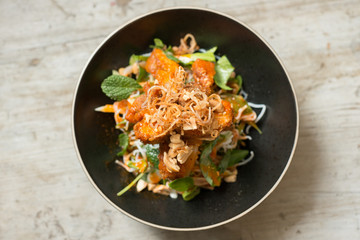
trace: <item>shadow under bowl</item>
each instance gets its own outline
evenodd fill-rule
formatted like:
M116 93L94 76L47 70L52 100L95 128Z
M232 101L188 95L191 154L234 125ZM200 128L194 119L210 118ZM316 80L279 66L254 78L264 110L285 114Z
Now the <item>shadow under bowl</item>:
M278 57L265 41L251 29L232 17L211 10L195 8L172 8L153 12L140 17L126 24L111 34L96 50L83 70L75 93L73 107L73 133L76 149L83 168L92 183L101 195L112 205L123 213L143 223L160 228L174 230L201 230L221 225L244 215L265 199L276 187L289 165L295 148L298 134L298 110L295 94L288 76ZM133 179L132 175L117 167L114 162L118 148L116 144L119 131L115 129L113 115L94 112L95 107L113 102L102 93L100 86L102 81L111 74L111 70L128 65L129 57L133 54L140 54L152 51L149 47L154 38L161 38L163 42L173 46L179 44L179 39L188 33L192 33L201 47L207 49L217 45L219 55L226 55L235 68L236 73L241 75L244 81L243 87L248 94L248 101L265 104L267 108L266 114L258 124L264 134L259 134L253 129L250 133L253 139L248 146L256 155L249 164L238 168L237 183L224 183L213 191L202 190L201 194L189 202L183 201L181 197L177 199L161 196L145 191L141 193L131 190L121 197L117 197L116 193L129 183Z

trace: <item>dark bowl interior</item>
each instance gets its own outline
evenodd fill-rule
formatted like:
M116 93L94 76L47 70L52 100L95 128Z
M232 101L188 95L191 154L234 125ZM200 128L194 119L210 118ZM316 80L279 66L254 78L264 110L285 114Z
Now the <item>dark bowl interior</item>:
M82 75L75 96L73 111L73 127L76 146L85 170L104 197L129 216L148 224L169 229L202 229L221 224L240 216L263 200L278 182L287 168L297 139L298 124L296 100L288 77L279 60L264 42L251 30L234 19L209 10L197 9L169 9L148 14L129 23L114 33L102 44L91 58ZM203 190L199 196L188 202L183 201L181 197L177 199L161 196L145 191L140 194L133 190L118 198L115 194L134 178L112 162L116 157L117 147L115 143L119 132L115 128L112 114L95 113L94 108L112 102L101 92L100 83L111 74L111 70L127 65L130 54L139 54L151 51L149 47L155 37L162 39L165 44L178 45L179 39L187 33L192 33L200 46L207 49L217 45L219 55L226 54L236 70L244 78L244 89L249 95L248 100L255 103L263 103L267 105L267 113L259 124L264 134L260 135L254 130L250 130L253 139L249 144L249 148L255 152L255 158L248 164L239 168L237 183L226 183L212 191Z

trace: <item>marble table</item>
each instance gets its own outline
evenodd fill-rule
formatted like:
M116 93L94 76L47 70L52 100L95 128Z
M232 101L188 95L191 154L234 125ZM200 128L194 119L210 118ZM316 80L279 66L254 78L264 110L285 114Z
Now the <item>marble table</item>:
M0 239L171 239L268 239L360 239L360 0L289 1L275 0L265 1L257 0L189 1L173 0L163 1L125 0L85 1L51 0L18 1L2 0L0 6ZM137 16L152 10L179 5L205 7L229 14L248 24L264 37L280 56L288 70L298 97L300 113L300 131L298 145L292 164L278 188L262 203L247 215L233 222L207 231L189 232L175 232L156 229L137 222L120 213L106 202L94 189L81 169L73 146L71 128L71 109L74 90L82 68L93 51L104 38L120 25Z

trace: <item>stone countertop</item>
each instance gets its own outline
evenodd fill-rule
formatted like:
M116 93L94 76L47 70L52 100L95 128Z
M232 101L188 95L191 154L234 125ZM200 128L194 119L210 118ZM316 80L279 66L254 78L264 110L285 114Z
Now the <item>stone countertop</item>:
M237 1L230 0L216 1L156 1L134 0L102 1L36 0L29 2L2 0L0 6L0 164L0 239L174 239L268 239L360 239L360 4L359 0L287 1L275 0L269 1L251 0ZM260 205L242 218L211 230L195 232L175 232L156 229L137 222L118 212L103 199L91 185L80 166L73 146L71 128L71 112L72 98L80 72L91 54L107 35L126 21L151 10L179 5L205 7L229 14L248 24L265 38L277 52L287 68L297 94L300 112L300 131L297 149L291 166L277 189Z

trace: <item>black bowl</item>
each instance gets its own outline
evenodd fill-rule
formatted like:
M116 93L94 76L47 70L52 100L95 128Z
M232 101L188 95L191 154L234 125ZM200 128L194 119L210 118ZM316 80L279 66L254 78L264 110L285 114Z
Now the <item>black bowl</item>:
M195 8L174 8L156 11L140 17L126 24L111 34L96 50L83 70L75 93L73 107L73 135L79 158L85 172L99 193L112 205L123 213L143 223L156 227L174 230L197 230L211 228L231 221L244 215L265 199L279 183L290 163L297 141L299 120L296 98L288 75L276 54L262 38L247 26L232 17L210 10ZM111 74L111 70L127 65L130 54L139 54L150 51L149 46L155 38L160 38L166 44L179 45L179 39L187 33L192 33L200 46L207 49L217 45L219 55L225 54L235 67L237 73L242 75L244 82L244 89L249 95L249 101L256 103L263 103L267 105L267 113L259 124L264 134L259 134L255 131L250 132L253 138L248 147L255 152L255 158L248 164L239 168L237 183L225 183L213 191L202 190L201 194L191 201L185 202L182 198L174 199L145 191L140 194L133 190L118 198L115 194L133 179L132 175L117 167L113 162L116 157L116 140L119 133L115 130L113 116L93 111L96 107L113 102L102 93L100 85L104 78Z

